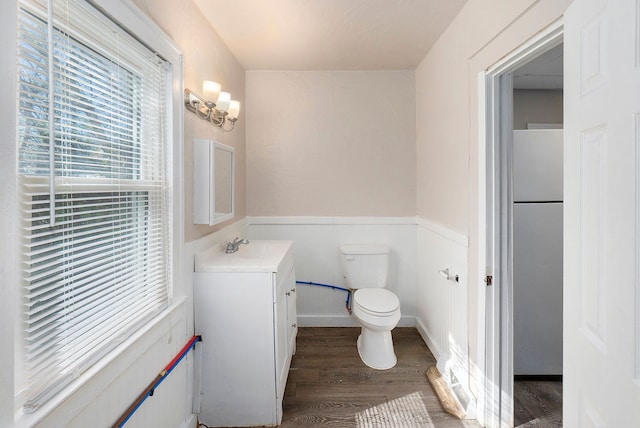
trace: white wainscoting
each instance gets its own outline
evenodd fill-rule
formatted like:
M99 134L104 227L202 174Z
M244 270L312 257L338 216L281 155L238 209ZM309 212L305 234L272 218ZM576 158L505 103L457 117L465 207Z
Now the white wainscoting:
M418 283L416 327L438 361L438 368L452 388L467 411L467 417L474 417L475 409L469 390L467 318L467 263L468 237L448 229L441 225L419 217L417 223L417 279ZM440 271L447 269L451 277L458 276L458 281L444 278Z
M397 294L400 300L402 317L398 326L415 326L416 309L416 217L249 217L248 221L249 239L284 239L293 241L296 276L297 280L327 284L345 287L340 264L339 246L343 244L362 243L381 243L389 245L391 249L391 260L388 289ZM308 285L298 285L297 308L299 325L320 327L325 326L356 326L356 323L345 309L346 292Z

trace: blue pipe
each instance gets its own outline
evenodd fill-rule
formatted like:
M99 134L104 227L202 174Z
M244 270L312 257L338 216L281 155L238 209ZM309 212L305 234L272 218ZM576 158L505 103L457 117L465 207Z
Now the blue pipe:
M153 396L155 390L173 370L187 354L190 350L195 348L196 343L203 340L200 335L195 335L191 339L174 358L158 375L154 380L129 408L113 426L115 428L120 428L126 424L126 423L148 397Z
M296 281L297 284L303 284L308 285L319 286L347 292L347 298L345 304L346 310L351 314L350 303L351 290L349 289L333 285L326 284L313 282L303 281Z

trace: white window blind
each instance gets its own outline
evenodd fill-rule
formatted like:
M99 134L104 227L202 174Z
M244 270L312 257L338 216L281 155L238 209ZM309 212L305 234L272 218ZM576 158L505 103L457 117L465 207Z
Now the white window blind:
M25 399L24 411L32 412L168 305L170 281L170 214L167 192L168 109L170 92L170 76L167 63L84 0L20 0L18 22L18 173L21 185L22 242L22 354L20 360L18 388Z

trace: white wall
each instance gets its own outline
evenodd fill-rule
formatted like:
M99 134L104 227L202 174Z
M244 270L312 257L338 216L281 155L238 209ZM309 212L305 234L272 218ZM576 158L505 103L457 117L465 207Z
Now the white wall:
M417 293L418 312L416 321L436 358L451 353L461 354L467 359L467 327L466 322L468 278L467 273L467 256L468 238L438 224L419 218L417 233L417 245L419 256L418 281L425 286L419 288ZM439 272L447 269L451 277L458 276L458 281L446 278Z
M482 392L481 372L483 361L484 344L478 342L484 327L483 301L485 286L483 282L485 267L478 267L479 239L478 184L479 180L478 137L478 73L487 69L561 16L571 0L470 0L416 69L416 129L417 151L417 216L469 238L467 265L467 313L469 361L472 392L480 396ZM419 277L418 291L429 290L434 286L427 277ZM419 244L417 259L422 260L429 256Z
M415 100L414 73L410 71L330 71L304 72L248 71L247 76L247 184L248 214L254 216L415 216Z
M313 282L345 287L340 262L339 246L343 244L380 243L390 246L391 251L388 289L394 292L400 299L402 317L399 326L414 326L416 310L416 259L416 228L415 217L249 217L249 239L283 239L292 240L296 275L296 279L300 281ZM346 293L328 288L308 285L298 285L297 305L299 326L356 326L355 321L349 315L345 308Z
M417 312L416 323L418 330L438 362L438 367L445 378L451 383L451 375L455 376L464 387L465 395L460 401L465 403L470 396L469 384L467 306L468 275L467 270L468 237L460 234L431 221L419 218L417 230L417 284ZM458 281L445 278L439 271L447 271L450 277L457 277Z

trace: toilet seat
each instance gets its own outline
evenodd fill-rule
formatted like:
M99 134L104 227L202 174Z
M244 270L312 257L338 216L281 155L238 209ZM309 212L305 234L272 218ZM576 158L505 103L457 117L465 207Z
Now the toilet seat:
M366 288L364 289L358 289L354 294L354 306L356 306L363 312L375 316L389 316L394 314L399 309L400 303L398 297L392 292L388 290L380 288Z

